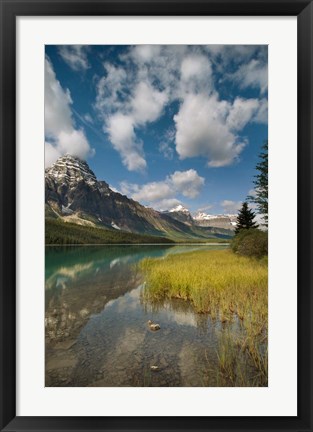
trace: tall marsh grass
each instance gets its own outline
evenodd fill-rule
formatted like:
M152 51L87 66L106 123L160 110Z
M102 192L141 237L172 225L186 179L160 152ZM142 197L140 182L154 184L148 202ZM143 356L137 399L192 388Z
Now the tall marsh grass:
M197 251L189 253L170 255L164 258L155 259L147 258L138 264L146 279L146 287L144 293L145 299L151 301L169 298L177 298L191 301L197 313L208 313L213 320L218 320L227 326L237 319L240 323L241 329L240 333L230 338L225 339L225 333L221 336L217 355L221 374L231 386L238 381L238 366L234 360L237 354L244 354L248 362L253 365L258 374L256 382L260 385L267 385L267 341L268 319L268 272L267 257L260 260L238 255L229 250L218 250L214 251ZM240 370L241 382L244 383L244 372Z

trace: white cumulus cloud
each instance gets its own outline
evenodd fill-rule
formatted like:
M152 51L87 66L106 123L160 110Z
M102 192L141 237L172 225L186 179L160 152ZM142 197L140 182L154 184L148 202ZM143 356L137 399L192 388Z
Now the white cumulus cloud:
M125 70L121 67L117 67L107 62L103 64L105 75L101 77L97 84L97 91L96 102L95 106L105 122L105 120L109 114L114 113L123 108L124 105L122 101L123 99L125 89L127 85L127 74Z
M46 168L49 167L62 155L60 151L54 146L50 143L49 142L45 142L45 166Z
M45 62L45 134L54 136L63 130L68 132L73 129L72 124L72 115L70 106L72 101L69 90L63 90L60 83L57 79L50 60L46 57Z
M141 185L125 182L121 182L120 186L122 193L137 201L150 205L158 209L168 209L182 202L177 198L178 193L187 198L194 198L198 196L206 180L193 169L185 171L176 171L172 174L166 177L163 181L151 182Z
M142 143L136 136L135 129L143 126L158 119L167 101L168 97L165 91L161 91L156 88L148 81L139 81L133 77L128 76L125 69L121 67L117 67L106 62L104 65L105 76L100 79L97 86L96 108L103 121L103 128L108 134L114 149L119 152L123 163L129 171L144 171L146 164Z
M265 98L264 98L259 101L259 108L254 118L254 120L256 123L260 123L267 124L268 122L268 100Z
M174 187L174 188L185 196L189 198L195 198L199 194L200 190L205 183L205 179L197 174L197 173L194 169L190 169L182 172L180 171L173 172L175 173L170 176L170 180Z
M223 200L220 204L222 207L225 213L232 214L237 214L242 205L242 202L240 201L227 200Z
M251 87L255 88L259 88L261 93L265 93L267 91L268 83L268 67L267 63L265 63L257 59L252 59L249 63L241 65L237 71L232 75L232 78L235 79L242 88Z
M179 109L178 113L174 116L174 120L176 127L176 150L181 159L202 156L208 158L208 166L213 167L220 167L230 165L235 162L246 145L246 141L238 135L238 131L242 130L249 122L257 122L261 123L266 121L267 106L264 102L257 99L244 99L239 97L234 100L233 103L219 99L217 93L213 92L211 95L203 94L188 94L184 99Z
M133 58L139 63L143 63L150 62L156 57L159 55L161 48L159 45L138 45L133 47L132 54Z
M137 138L141 130L151 123L160 119L166 109L172 110L176 132L173 146L181 159L201 156L207 159L208 166L219 167L234 164L248 142L240 133L249 122L267 123L267 99L246 99L239 96L233 100L223 100L217 90L215 80L222 71L224 76L218 81L230 80L237 82L239 88L253 87L260 88L260 93L265 93L267 86L267 48L252 46L235 46L139 45L131 47L120 55L117 63L104 62L104 75L98 79L96 107L113 147L120 153L124 165L131 171L142 171L146 164L143 143ZM120 140L115 138L121 132L113 130L120 125L116 119L127 118L128 126L127 139ZM160 151L166 159L173 157L173 152L167 139L158 146ZM125 155L130 151L130 156ZM139 160L136 164L135 157Z
M227 118L227 124L231 130L238 131L244 128L245 126L253 117L259 110L259 101L256 99L245 99L238 97L234 101L230 109L229 114Z
M212 85L212 71L211 64L207 57L203 55L194 54L187 56L182 60L181 68L182 92L197 92L211 89Z
M165 198L169 198L173 196L173 192L170 182L166 181L152 182L144 185L136 192L132 196L133 199L139 201L151 202L160 200Z
M164 141L160 143L158 148L159 148L160 153L162 153L165 158L165 159L172 160L174 155L174 151L169 142Z
M58 150L63 154L68 153L72 155L77 156L83 159L91 152L89 144L85 135L82 130L74 130L70 131L71 132L61 131L58 136Z
M164 106L168 99L166 93L153 88L149 83L144 82L140 82L136 87L133 97L131 100L131 110L132 116L136 124L144 124L147 122L152 122L159 118Z
M83 129L76 129L72 115L71 107L72 101L69 90L63 90L60 83L57 79L50 60L46 57L45 62L45 133L46 137L45 148L45 167L50 166L58 157L67 153L84 159L89 155L93 155L93 150L91 149Z
M58 47L58 51L63 60L75 71L86 70L90 67L87 56L88 46L80 45L62 45Z
M219 101L216 94L214 94L208 97L202 94L191 94L186 97L179 110L178 114L173 117L176 125L176 149L181 159L199 156L205 156L208 160L208 165L215 167L230 165L238 156L244 147L246 143L239 140L233 132L231 128L227 123L227 116L229 112L229 104L224 101Z
M144 156L142 144L136 137L134 130L134 123L132 117L119 113L117 113L108 118L107 131L114 148L120 153L123 164L131 171L141 171L145 169L146 163Z
M166 93L159 91L146 82L140 82L135 88L129 100L120 107L116 100L117 96L114 90L111 96L113 103L118 109L115 113L104 116L105 125L104 129L109 135L110 140L115 150L120 153L123 163L129 171L143 171L146 167L146 162L144 154L142 142L136 137L135 128L157 120L160 116L167 99ZM101 97L99 103L104 103Z

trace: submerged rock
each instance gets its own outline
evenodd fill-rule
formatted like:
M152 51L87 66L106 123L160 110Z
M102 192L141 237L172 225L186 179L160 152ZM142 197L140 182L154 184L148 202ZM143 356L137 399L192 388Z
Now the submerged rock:
M158 371L159 370L159 366L155 365L151 365L150 367L151 371Z
M160 325L152 322L153 321L149 320L148 323L150 330L155 331L160 330Z

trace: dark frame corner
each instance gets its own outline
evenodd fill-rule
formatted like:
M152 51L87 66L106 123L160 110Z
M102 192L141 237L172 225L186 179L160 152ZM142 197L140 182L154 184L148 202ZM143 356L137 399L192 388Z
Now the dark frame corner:
M0 358L0 431L72 431L147 430L173 430L250 431L313 431L312 414L313 401L312 396L312 356L313 328L312 286L313 262L312 258L313 182L313 41L313 4L306 0L195 0L143 1L69 0L62 1L54 0L0 0L0 25L1 37L0 60L0 190L0 336L1 343ZM16 191L15 111L16 107L15 73L16 69L16 16L46 16L51 15L90 15L196 15L297 16L298 28L298 207L298 417L130 417L16 417L16 381L15 372L16 360L15 337L16 327L15 295L16 273Z

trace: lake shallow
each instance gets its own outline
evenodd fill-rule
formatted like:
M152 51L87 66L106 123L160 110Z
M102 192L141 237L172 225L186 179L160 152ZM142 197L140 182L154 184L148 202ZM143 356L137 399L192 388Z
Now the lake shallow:
M66 247L46 247L45 327L46 331L46 386L215 386L220 385L217 372L218 364L217 348L221 334L225 330L223 324L217 320L212 320L208 314L196 314L191 304L182 300L175 299L153 304L146 301L142 295L145 283L133 264L146 257L165 257L169 254L186 252L196 250L220 249L228 246L190 245L186 246L146 245L112 246ZM227 325L227 331L235 334L240 332L240 323L236 319ZM147 323L149 319L160 324L161 329L155 332L151 331Z

